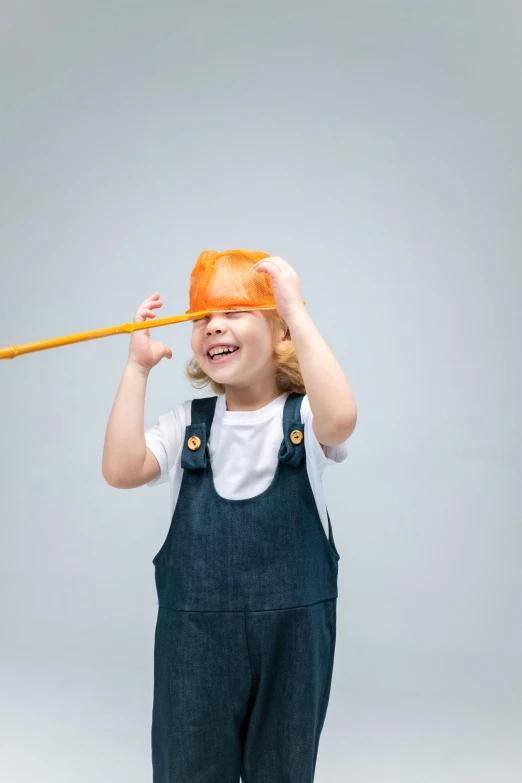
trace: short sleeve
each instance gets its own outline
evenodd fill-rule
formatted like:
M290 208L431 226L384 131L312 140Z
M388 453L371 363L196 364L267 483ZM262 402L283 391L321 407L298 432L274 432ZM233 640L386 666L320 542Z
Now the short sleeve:
M347 441L341 443L334 446L323 446L318 440L313 429L313 414L309 403L308 394L303 397L301 408L301 419L304 425L305 443L307 446L307 455L310 451L312 457L321 471L329 465L346 463L348 456Z
M160 466L160 476L147 483L147 486L152 487L165 482L169 480L170 474L175 466L180 450L182 442L182 425L179 404L166 414L159 416L158 423L145 431L145 440L147 446L155 456Z

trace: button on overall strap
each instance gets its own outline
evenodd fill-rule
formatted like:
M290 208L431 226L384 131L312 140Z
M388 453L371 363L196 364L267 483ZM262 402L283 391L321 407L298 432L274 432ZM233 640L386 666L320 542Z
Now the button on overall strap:
M205 468L209 460L208 442L217 401L217 396L191 400L191 424L186 427L181 459L181 465L183 469L195 470ZM294 392L289 395L285 403L283 414L283 439L277 456L280 461L293 467L298 467L305 454L304 429L300 414L302 400L305 395Z
M181 457L181 465L183 469L195 470L205 468L209 460L208 441L217 401L217 396L191 400L191 424L186 427Z
M284 437L279 452L278 457L280 461L293 467L298 467L305 455L304 428L300 414L302 401L305 395L293 392L287 398L283 412L283 429Z

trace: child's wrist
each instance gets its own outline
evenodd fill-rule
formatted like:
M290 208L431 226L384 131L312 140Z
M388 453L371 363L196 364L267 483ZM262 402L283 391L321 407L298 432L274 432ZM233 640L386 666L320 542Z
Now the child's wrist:
M151 368L147 366L141 364L132 359L128 359L126 367L130 372L138 373L144 377L147 378L151 370Z
M304 305L304 304L295 306L292 310L285 314L284 319L290 330L293 326L297 326L306 321L309 316Z

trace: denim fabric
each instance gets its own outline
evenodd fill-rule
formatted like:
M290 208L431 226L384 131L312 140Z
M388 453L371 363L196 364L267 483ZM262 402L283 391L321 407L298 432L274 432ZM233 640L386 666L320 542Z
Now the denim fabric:
M159 608L155 634L152 745L153 783L239 783L240 774L243 783L313 783L320 734L328 706L335 648L338 555L328 515L329 537L325 534L307 474L304 440L296 445L289 438L293 429L305 433L299 416L303 395L293 393L287 398L283 413L283 437L271 486L254 498L230 500L217 495L207 445L217 397L192 400L192 422L186 429L181 462L184 472L178 499L166 540L153 560ZM186 444L195 434L202 442L194 452Z
M336 598L300 608L257 612L185 612L159 607L155 638L154 695L152 726L153 783L239 783L241 773L243 783L313 783L319 740L326 714L330 691L336 636Z
M300 406L304 395L293 393L286 400L283 415L283 439L279 452L277 468L271 485L258 496L240 500L224 499L215 489L207 442L213 418L217 397L192 400L192 423L186 429L181 461L184 472L176 506L166 540L153 560L159 605L173 609L192 611L250 611L297 607L337 597L338 554L335 547L329 515L329 538L325 533L307 473L304 440L296 446L290 439L290 432L298 430L304 435L304 427L300 419ZM194 452L188 448L188 441L194 434L201 439L201 447Z

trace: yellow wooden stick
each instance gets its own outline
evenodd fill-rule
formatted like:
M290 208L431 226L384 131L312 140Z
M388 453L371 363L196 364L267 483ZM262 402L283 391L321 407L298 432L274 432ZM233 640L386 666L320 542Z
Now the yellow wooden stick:
M0 349L0 359L13 359L18 355L90 340L121 333L128 333L142 329L158 327L175 323L194 320L207 314L207 311L175 316L141 322L126 323L122 325L84 332L46 340L7 347Z

